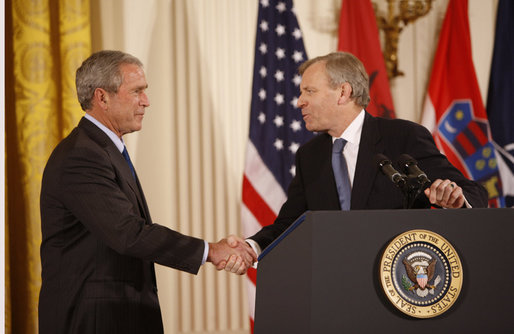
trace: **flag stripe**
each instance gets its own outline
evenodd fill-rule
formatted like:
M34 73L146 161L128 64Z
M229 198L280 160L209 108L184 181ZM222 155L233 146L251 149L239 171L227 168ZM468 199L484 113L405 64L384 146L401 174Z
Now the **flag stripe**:
M254 281L251 281L247 276L246 281L246 285L248 301L248 305L249 309L248 308L251 324L251 328L253 333L253 320L255 313L255 299L256 285Z
M255 285L257 281L257 270L253 268L251 268L247 271L248 279Z
M242 213L241 218L243 225L243 236L246 238L253 235L259 231L262 227L262 225L249 210L243 202L242 209Z
M243 181L243 191L242 195L244 204L248 209L256 218L259 222L273 222L276 217L275 213L270 209L266 201L263 200L255 190L252 185L248 180L246 176L244 176Z
M274 177L269 169L262 160L258 151L250 140L247 146L245 168L244 173L249 182L253 185L256 192L267 201L268 205L275 214L278 214L281 206L286 201L286 196L281 186Z

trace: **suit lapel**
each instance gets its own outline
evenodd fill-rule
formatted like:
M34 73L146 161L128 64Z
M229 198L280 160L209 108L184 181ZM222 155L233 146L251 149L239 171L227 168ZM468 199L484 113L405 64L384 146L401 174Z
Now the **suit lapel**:
M322 133L315 138L316 144L309 146L309 149L303 156L307 157L302 165L302 177L305 181L307 186L306 193L309 208L313 210L340 210L340 205L332 165L332 137L326 133Z
M99 128L87 119L83 118L79 123L78 127L79 127L85 130L93 140L106 150L115 169L117 170L120 177L120 182L126 182L137 198L137 203L133 203L134 205L138 205L141 213L142 213L148 222L150 222L150 217L149 212L144 195L137 178L137 172L136 175L136 179L134 178L127 162L112 140Z
M147 224L151 224L151 217L143 191L137 175L137 172L135 172L136 176L136 182L137 188L139 192L138 201L139 201L141 206L142 206L142 212L144 213L146 220Z
M137 176L137 172L135 171L136 179L133 175L127 162L123 156L119 151L114 144L106 148L106 149L111 158L113 165L119 172L121 181L127 183L136 196L140 210L146 219L148 224L150 221L150 217L149 212L144 195Z
M376 118L375 118L366 112L362 130L356 166L354 180L352 190L351 209L364 209L375 179L379 170L376 166L375 161L375 155L383 151L381 148L380 134Z
M325 191L320 192L320 203L328 209L335 210L340 210L341 208L338 195L336 182L332 165L332 149L333 145L331 136L327 134L324 134L324 140L321 146L321 149L316 152L319 156L315 160L321 161L321 176L320 185L326 185Z

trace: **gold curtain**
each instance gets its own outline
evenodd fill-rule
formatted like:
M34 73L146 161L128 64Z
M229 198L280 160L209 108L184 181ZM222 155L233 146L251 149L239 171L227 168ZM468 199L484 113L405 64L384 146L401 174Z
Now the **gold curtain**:
M6 95L5 120L6 124L6 211L5 215L6 257L6 302L6 333L38 333L37 305L41 281L41 268L39 250L41 240L39 198L42 173L49 155L58 142L71 131L83 114L77 101L74 82L75 70L91 52L90 11L89 0L7 0L5 5L6 27L5 83Z

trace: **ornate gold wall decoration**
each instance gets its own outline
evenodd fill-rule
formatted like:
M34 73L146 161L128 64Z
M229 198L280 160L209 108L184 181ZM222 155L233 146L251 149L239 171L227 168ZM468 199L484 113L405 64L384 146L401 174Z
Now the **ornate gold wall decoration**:
M398 68L398 50L399 36L402 30L407 24L415 22L419 18L427 14L432 7L432 0L387 0L388 6L387 14L380 13L377 9L376 3L374 6L378 27L385 33L385 46L383 52L389 79L403 75L403 73ZM400 5L396 6L398 1Z

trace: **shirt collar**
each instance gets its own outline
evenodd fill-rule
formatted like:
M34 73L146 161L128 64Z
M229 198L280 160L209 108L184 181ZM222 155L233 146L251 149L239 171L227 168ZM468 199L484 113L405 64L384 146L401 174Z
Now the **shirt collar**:
M120 153L124 151L125 145L122 139L119 138L114 132L109 129L95 118L86 112L85 116L83 116L94 124L108 136L116 146L120 152Z
M346 141L350 143L358 146L360 143L361 134L365 116L364 108L358 115L350 124L345 130L340 137L332 137L333 143L336 139L341 138L345 139Z

